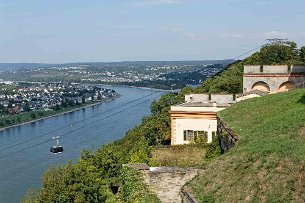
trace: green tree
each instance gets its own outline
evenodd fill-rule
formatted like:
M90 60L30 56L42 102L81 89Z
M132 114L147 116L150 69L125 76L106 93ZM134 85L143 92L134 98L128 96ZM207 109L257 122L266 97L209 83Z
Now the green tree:
M245 63L247 64L254 65L276 65L281 64L279 65L286 64L291 65L299 63L299 57L298 52L296 48L297 47L296 43L292 42L287 42L284 44L273 44L262 47L260 51L245 59Z
M8 114L8 108L7 107L3 107L2 111L4 114Z
M150 152L149 148L148 143L143 136L140 141L134 146L130 153L130 158L129 162L132 163L146 163L148 164L150 159L149 156L150 156Z
M300 59L302 64L305 64L305 46L302 46L300 50Z
M22 200L22 203L34 203L36 198L36 194L37 195L35 190L31 189L27 190L27 192L25 196Z
M21 118L19 117L17 117L17 122L20 123L21 122Z
M23 110L27 112L31 111L30 110L30 105L28 101L27 100L23 107Z
M68 106L74 107L72 106L75 106L75 104L74 100L70 99L67 100Z
M67 101L62 101L61 106L64 108L68 107L68 105Z
M36 118L36 114L35 113L31 113L31 118L34 119Z
M57 111L60 110L60 107L57 103L54 108L53 106L53 110Z

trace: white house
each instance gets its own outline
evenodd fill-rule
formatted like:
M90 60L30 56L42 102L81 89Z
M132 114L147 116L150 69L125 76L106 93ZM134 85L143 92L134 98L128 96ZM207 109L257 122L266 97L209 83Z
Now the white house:
M228 106L235 102L235 95L226 95L216 94L212 95L204 94L191 94L185 96L185 103L179 105L171 106L170 114L171 120L171 144L174 145L187 144L195 142L198 138L202 138L208 142L208 143L212 142L214 136L216 136L217 128L217 112L224 109Z

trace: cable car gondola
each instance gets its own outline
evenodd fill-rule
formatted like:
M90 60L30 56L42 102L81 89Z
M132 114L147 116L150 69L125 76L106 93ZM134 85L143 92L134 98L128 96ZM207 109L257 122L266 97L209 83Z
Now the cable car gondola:
M56 139L56 145L55 146L51 146L50 148L50 152L54 153L55 154L64 152L63 151L63 147L59 145L59 139L58 141L59 137L59 136L51 138L54 140Z

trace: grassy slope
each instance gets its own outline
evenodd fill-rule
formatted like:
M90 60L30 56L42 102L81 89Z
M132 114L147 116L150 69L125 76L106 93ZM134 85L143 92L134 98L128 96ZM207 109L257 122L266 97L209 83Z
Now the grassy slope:
M291 92L275 94L238 103L221 112L220 116L240 135L241 139L233 149L224 155L214 160L206 166L206 171L193 180L190 184L200 202L284 202L290 201L299 202L305 202L305 158L305 135L304 131L305 117L305 90L301 89Z
M182 145L163 147L165 148L159 147L152 147L151 154L152 158L152 162L157 166L165 166L188 167L201 166L204 162L204 158L206 151L206 145ZM189 155L191 154L192 156Z

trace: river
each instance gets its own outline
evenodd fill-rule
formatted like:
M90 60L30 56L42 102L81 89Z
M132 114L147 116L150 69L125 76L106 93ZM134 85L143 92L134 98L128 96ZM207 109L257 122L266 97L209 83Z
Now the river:
M163 93L155 90L116 86L104 86L113 89L122 96L110 102L99 104L95 106L77 110L73 112L42 120L32 123L4 130L0 132L0 203L11 203L20 202L28 188L38 188L41 184L41 177L46 170L52 165L59 165L64 164L71 159L74 163L79 157L82 149L91 149L95 150L102 145L121 138L125 135L126 131L141 123L142 117L150 113L150 103L155 98L159 98ZM52 154L49 150L51 145L56 144L50 138L60 135L60 143L64 148L63 154ZM144 99L126 105L125 104L147 95L151 95ZM26 140L26 142L17 146L7 150L2 150L8 147L15 145ZM93 116L93 118L72 125L76 122ZM63 128L63 129L53 133L47 133ZM8 154L12 156L2 158ZM122 106L114 110L112 108ZM102 112L109 111L106 113ZM69 126L65 128L62 127ZM22 152L16 153L18 151Z

